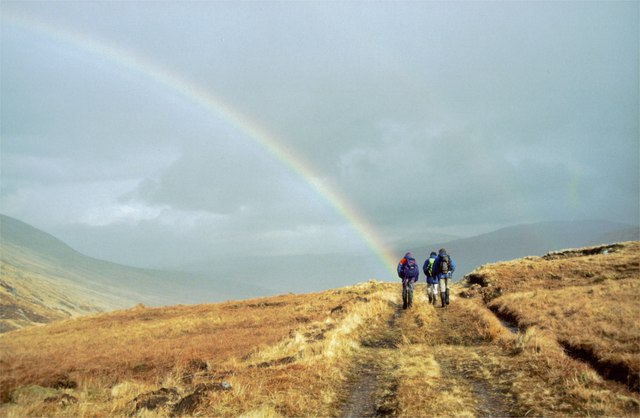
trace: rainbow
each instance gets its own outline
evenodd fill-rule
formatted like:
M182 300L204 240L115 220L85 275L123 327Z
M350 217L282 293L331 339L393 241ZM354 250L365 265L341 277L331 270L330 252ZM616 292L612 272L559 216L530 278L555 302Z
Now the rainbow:
M4 22L51 39L79 50L99 57L127 70L139 74L165 89L178 95L209 113L225 121L240 131L283 164L304 181L317 193L325 199L328 203L351 227L367 246L377 257L391 277L395 277L396 256L385 244L374 228L360 211L332 187L320 178L313 170L311 165L301 156L285 148L273 135L238 111L215 96L189 81L158 66L139 56L122 49L77 33L42 22L5 12L1 17Z

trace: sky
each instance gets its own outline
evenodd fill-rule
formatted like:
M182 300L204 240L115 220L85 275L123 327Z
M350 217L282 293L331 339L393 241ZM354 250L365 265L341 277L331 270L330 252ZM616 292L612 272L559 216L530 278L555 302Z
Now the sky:
M375 253L381 275L386 274L394 243L409 237L429 244L451 236L470 236L510 225L543 221L601 219L638 225L640 205L639 94L639 3L635 1L543 2L498 1L486 2L306 2L2 1L1 6L1 212L50 232L87 255L136 266L180 266L208 258Z

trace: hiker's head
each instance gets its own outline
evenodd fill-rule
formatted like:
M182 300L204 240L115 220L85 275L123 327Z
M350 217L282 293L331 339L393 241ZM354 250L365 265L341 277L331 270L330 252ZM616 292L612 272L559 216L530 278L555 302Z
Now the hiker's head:
M410 257L412 257L412 253L410 252L408 252L405 254L405 258Z
M442 247L439 251L439 255L446 255L447 253L445 249L443 248Z
M430 254L430 257L434 257L437 256L436 252L432 251Z

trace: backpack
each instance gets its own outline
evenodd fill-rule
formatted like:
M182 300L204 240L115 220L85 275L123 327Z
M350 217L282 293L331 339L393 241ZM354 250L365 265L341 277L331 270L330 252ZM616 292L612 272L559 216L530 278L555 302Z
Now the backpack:
M428 277L433 277L433 267L435 262L435 258L429 258L427 262L427 269L426 273Z
M406 261L406 260L404 257L399 263L397 267L397 271L398 277L400 277L402 280L404 277L404 265Z
M418 266L414 258L407 258L405 263L403 267L403 277L407 279L411 279L417 277L418 277L419 273Z
M449 256L447 254L440 256L440 273L444 274L448 274L450 271L450 260Z

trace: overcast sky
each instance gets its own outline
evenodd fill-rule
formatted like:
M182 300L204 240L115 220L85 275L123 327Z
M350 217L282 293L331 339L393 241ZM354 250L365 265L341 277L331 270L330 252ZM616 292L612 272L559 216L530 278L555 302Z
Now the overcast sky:
M213 254L277 255L368 251L361 236L321 193L241 126L149 75L148 68L159 69L223 104L305 163L310 172L362 215L364 222L389 243L412 235L433 243L445 234L468 236L509 225L549 220L601 219L637 224L639 213L639 5L638 1L542 2L130 2L2 2L1 55L1 211L57 235L74 247L93 256L140 266L183 264Z

